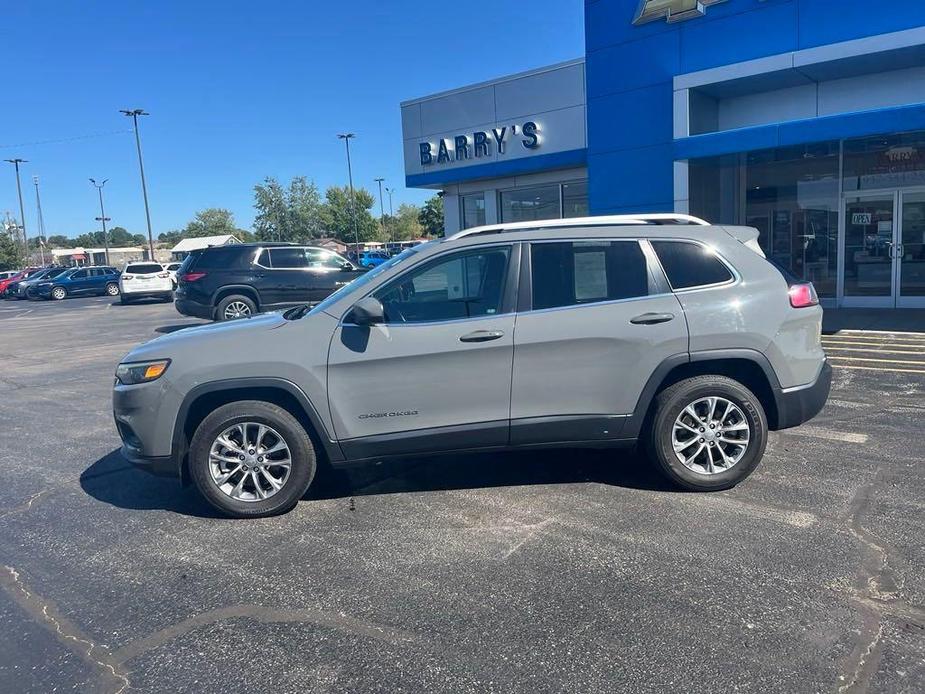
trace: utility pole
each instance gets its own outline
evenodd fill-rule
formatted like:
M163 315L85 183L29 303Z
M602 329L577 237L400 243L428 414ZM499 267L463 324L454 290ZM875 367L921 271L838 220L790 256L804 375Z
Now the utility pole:
M384 221L383 189L383 185L384 178L379 177L374 179L378 184L379 189L380 211L380 225L383 231L385 226Z
M141 109L135 109L129 110L119 110L122 114L133 119L133 124L140 170L146 217L149 245L150 261L155 261L154 254L153 238L145 176L143 164L142 150L138 125L138 116L146 116L150 114Z
M386 186L385 190L388 195L390 203L390 216L389 237L391 242L393 240L392 235L392 230L394 226L394 215L392 203L392 197L394 189Z
M18 158L4 160L15 165L16 179L21 218L20 216L20 228L22 229L24 249L26 256L26 261L28 262L29 251L28 244L23 201L20 177L20 164L25 163L29 160Z
M39 232L39 243L41 255L41 262L42 266L45 266L45 243L44 243L46 235L41 205L39 190L39 178L37 175L33 175L32 179L35 187L37 211L37 220Z
M108 179L104 179L101 183L97 183L95 179L89 178L90 181L93 186L97 188L99 195L99 199L101 212L100 216L95 218L96 220L102 222L102 228L104 244L105 258L106 265L110 266L110 257L106 224L111 219L105 216L103 197L103 188Z
M348 132L338 134L337 137L344 140L346 148L346 154L348 170L348 174L350 197L350 204L353 221L353 225L355 234L355 252L358 259L360 254L358 235L358 226L355 205L355 197L352 176L352 171L350 153L349 141L357 136L354 133Z

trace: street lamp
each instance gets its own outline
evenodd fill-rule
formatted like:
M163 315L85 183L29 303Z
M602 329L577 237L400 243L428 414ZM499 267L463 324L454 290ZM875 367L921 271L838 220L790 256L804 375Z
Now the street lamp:
M152 230L147 192L139 130L138 129L138 116L146 116L150 114L141 109L132 109L130 110L119 110L122 114L133 119L133 124L140 170L146 217L149 244L150 260L154 262L154 251Z
M45 266L45 247L44 240L46 233L43 218L39 190L39 178L37 175L33 175L32 179L35 187L37 211L37 215L39 234L38 238L41 255L41 262L42 266Z
M103 188L108 179L104 179L101 183L97 183L95 179L90 178L90 183L98 189L101 213L101 216L94 218L102 223L102 228L104 244L105 260L107 266L111 265L110 258L106 222L111 220L105 216L103 200Z
M19 165L28 161L20 158L16 158L12 159L5 159L6 162L14 164L16 175L17 189L21 216L20 221L20 226L22 230L24 247L27 259L29 252L25 222L23 201L20 178L20 170Z
M373 180L378 183L379 188L380 210L380 226L384 229L384 216L383 193L383 185L384 178L379 177Z
M392 230L394 227L394 215L392 203L392 196L395 188L386 187L385 190L388 195L390 203L390 225L389 230L390 240L392 240Z
M360 251L359 247L357 218L356 214L354 189L353 185L349 141L357 136L354 133L348 132L338 134L337 137L345 141L350 197L350 204L353 221L353 225L355 234L355 252L359 258Z

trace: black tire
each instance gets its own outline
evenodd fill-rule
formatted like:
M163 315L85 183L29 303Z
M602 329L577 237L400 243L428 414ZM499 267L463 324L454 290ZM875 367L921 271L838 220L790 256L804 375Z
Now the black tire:
M755 469L763 456L767 444L768 430L766 415L758 398L743 384L728 377L716 375L705 375L685 379L667 388L656 396L654 413L648 431L644 432L649 455L656 466L668 479L680 487L692 491L716 491L731 488L747 478ZM726 399L738 407L744 415L748 425L749 443L740 460L727 469L711 474L695 471L684 465L675 453L672 441L675 422L685 407L701 398L717 396Z
M247 317L257 314L257 307L254 301L245 295L236 295L232 294L225 297L219 302L215 312L215 320L220 321L236 319L234 317L225 315L230 306L239 303L246 307L248 314L236 317Z
M293 508L309 487L314 478L317 466L315 451L309 436L299 421L286 410L272 403L261 401L238 401L220 407L207 416L198 426L190 444L189 457L189 474L203 496L214 508L231 517L244 518L266 517L287 512ZM289 448L291 463L290 472L281 489L264 500L246 501L232 498L218 487L210 472L210 449L216 438L229 427L243 422L252 422L267 425L279 433Z
M67 290L63 287L53 287L50 293L50 297L54 300L64 300L67 296Z

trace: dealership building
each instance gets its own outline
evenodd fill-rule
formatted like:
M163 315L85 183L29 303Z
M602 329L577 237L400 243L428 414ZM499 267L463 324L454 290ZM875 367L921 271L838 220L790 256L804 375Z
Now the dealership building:
M676 211L696 215L714 223L756 226L766 254L814 284L828 306L925 307L925 0L585 0L585 57L401 103L406 185L444 191L447 233L480 224L606 214Z

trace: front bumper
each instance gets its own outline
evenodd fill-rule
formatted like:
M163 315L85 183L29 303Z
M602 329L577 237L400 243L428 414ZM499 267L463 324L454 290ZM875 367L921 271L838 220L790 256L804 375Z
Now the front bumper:
M115 424L123 444L120 452L128 462L153 474L174 477L180 477L180 464L172 445L173 420L170 413L176 413L176 401L173 390L165 387L165 383L156 382L127 386L118 383L114 386L112 405Z
M178 467L172 456L145 456L137 449L131 446L127 443L123 442L120 452L123 458L136 467L150 474L162 477L170 477L175 478L180 476Z
M776 429L784 429L797 426L815 417L825 405L831 389L832 373L831 366L825 361L815 381L810 384L796 388L781 390L775 394L777 409L777 424Z

